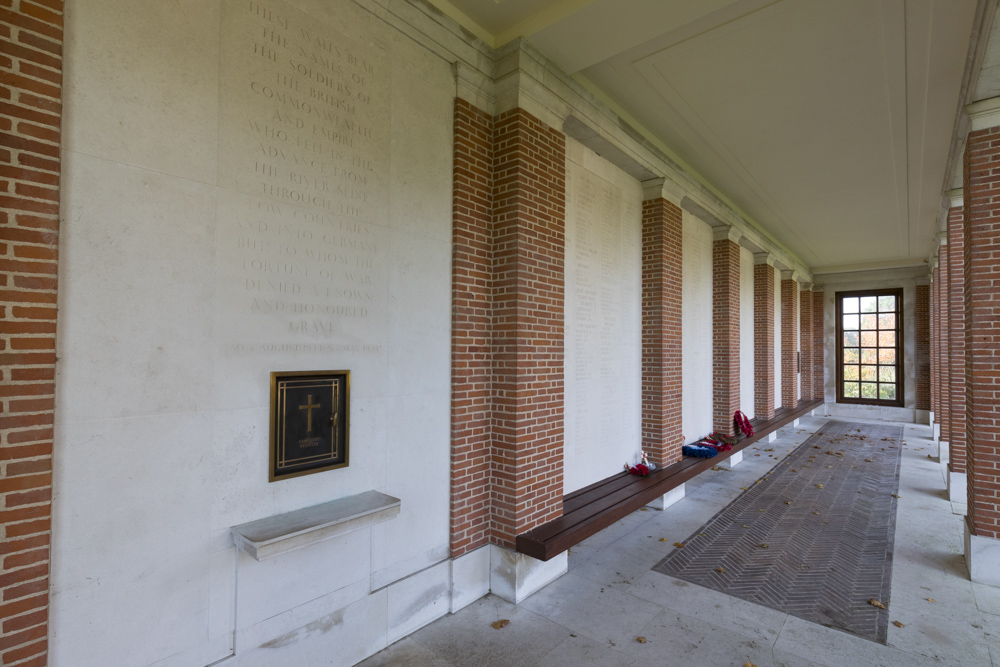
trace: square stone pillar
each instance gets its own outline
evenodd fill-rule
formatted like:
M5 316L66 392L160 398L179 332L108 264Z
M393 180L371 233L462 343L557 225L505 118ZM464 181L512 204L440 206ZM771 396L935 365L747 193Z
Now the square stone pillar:
M1000 587L1000 436L996 416L1000 408L1000 320L996 313L1000 310L1000 262L995 258L1000 249L1000 197L995 196L1000 187L1000 171L996 167L1000 159L1000 97L967 106L971 121L971 130L967 139L964 160L963 244L965 334L965 388L967 400L966 431L967 491L968 505L965 552L972 580Z
M813 293L810 285L803 285L799 295L800 350L798 371L801 381L801 396L803 400L811 400L813 396L813 373L812 369L813 357Z
M775 277L774 256L767 252L755 254L754 279L754 395L755 399L754 412L757 417L764 419L772 419L775 412L775 365L774 361L775 311Z
M664 179L654 179L644 183L644 196L642 225L642 449L649 455L651 462L662 467L681 459L682 393L682 212L679 206L665 197L664 186L670 184Z
M734 414L740 407L740 247L738 242L742 235L734 228L716 228L714 235L713 259L713 429L729 435L734 435Z
M798 370L798 335L799 331L798 310L798 289L797 274L793 271L782 271L781 290L782 353L781 363L782 375L782 392L781 403L783 407L797 407L799 395Z
M948 231L949 281L949 319L948 323L949 365L950 376L949 381L949 464L948 487L952 502L966 503L966 425L965 362L964 228L963 198L961 190L948 192L951 204L947 218Z

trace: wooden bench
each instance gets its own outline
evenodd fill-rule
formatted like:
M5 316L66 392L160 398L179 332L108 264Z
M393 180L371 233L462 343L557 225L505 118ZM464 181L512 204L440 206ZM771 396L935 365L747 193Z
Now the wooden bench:
M801 401L796 408L779 408L771 420L751 419L755 434L749 437L740 435L732 450L711 458L682 457L681 461L657 470L647 477L640 477L621 472L563 497L563 515L516 537L516 551L546 561L653 501L697 475L811 411L824 403L823 398L809 401Z

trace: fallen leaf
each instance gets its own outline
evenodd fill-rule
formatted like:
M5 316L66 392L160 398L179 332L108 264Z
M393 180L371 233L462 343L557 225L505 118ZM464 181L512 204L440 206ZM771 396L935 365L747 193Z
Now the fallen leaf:
M828 465L825 467L832 469L833 467L832 465Z
M765 509L758 509L759 512L765 512Z
M648 511L646 507L642 507L644 508L640 508L640 511Z
M928 453L927 458L932 459L933 457L929 454Z
M900 628L904 628L905 626L904 624L898 621L892 621L893 625Z
M757 667L757 665L749 662L749 661L745 663L743 667Z
M637 638L637 642L642 644L647 643L647 641L645 637L640 636L638 637Z
M502 619L490 624L493 628L498 630L504 628L511 622L507 619Z
M932 598L926 598L927 601L932 603L936 602L936 600Z
M766 549L769 548L769 544L766 544L762 543L757 545L759 546L757 547Z
M822 489L824 488L824 485L822 484L816 483L818 484L815 484L816 487Z
M792 469L791 472L797 472L797 469Z
M684 548L685 546L684 544L677 542L676 541L673 545L674 547L679 548Z
M869 604L880 609L886 609L886 606L878 600L874 598L868 599L868 604Z
M816 511L812 512L813 515L820 515L820 512Z
M743 490L748 490L748 487L739 487Z
M704 537L708 536L704 533L700 533L697 535Z
M744 528L749 528L752 526L744 524L741 526Z
M788 500L784 501L784 504L788 505L792 505L794 503L791 501L786 501Z
M715 568L716 571L722 573L726 573L725 567L719 566Z
M893 498L899 498L902 497L897 494L891 494Z
M664 542L668 541L667 538L660 538L659 542Z
M873 460L871 459L867 459L867 458L863 460L866 462L873 462Z

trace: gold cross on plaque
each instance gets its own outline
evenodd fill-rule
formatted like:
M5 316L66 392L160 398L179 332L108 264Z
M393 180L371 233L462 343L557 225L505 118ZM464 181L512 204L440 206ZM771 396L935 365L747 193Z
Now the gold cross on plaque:
M307 395L307 404L299 406L299 410L307 410L307 432L312 433L312 410L320 408L322 406L313 403L313 395Z

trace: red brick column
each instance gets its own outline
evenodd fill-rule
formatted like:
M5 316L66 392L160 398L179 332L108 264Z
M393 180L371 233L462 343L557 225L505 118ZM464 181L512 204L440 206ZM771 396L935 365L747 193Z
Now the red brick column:
M813 399L825 399L825 294L822 288L814 287L813 296Z
M497 543L513 549L515 536L561 515L563 490L565 196L565 136L518 108L498 115L494 122L493 250L494 404L493 490L494 538Z
M995 195L1000 186L1000 173L995 166L1000 160L1000 126L977 130L975 121L967 139L964 172L964 267L965 339L966 347L965 368L967 411L967 474L968 508L967 523L972 535L1000 540L1000 431L996 417L1000 404L1000 320L997 314L1000 310L1000 263L996 258L1000 248L1000 225L995 224L1000 215L1000 198Z
M813 292L809 289L800 291L799 295L800 315L799 319L800 325L800 347L801 353L800 358L801 396L803 400L811 400L813 396L813 374L812 370L813 348Z
M914 310L915 340L915 407L919 410L930 410L931 385L930 376L930 285L917 285L916 290Z
M754 393L755 401L754 412L756 417L764 419L772 419L775 412L774 342L775 280L775 270L772 264L773 259L765 253L755 258L754 275Z
M950 342L950 320L949 287L950 265L946 239L939 248L939 300L938 304L939 322L937 351L939 355L939 392L940 416L936 418L940 423L940 440L950 443L951 430L950 432L951 421L950 360L949 356Z
M493 117L456 97L454 111L453 244L452 278L453 282L451 440L451 551L454 558L487 544L490 536L491 504L492 387L493 371L492 338L492 248L491 239L492 203Z
M565 137L518 108L493 118L461 99L455 99L453 225L452 426L451 550L454 558L490 542L514 549L515 536L562 514L563 485L565 192Z
M2 603L0 610L0 664L41 666L47 664L47 651L54 403L55 358L61 126L63 0L4 0L2 6L0 62L4 75L0 92L0 283L3 295L0 305L0 389L0 492L3 534L0 543Z
M931 375L930 386L931 410L933 414L934 424L939 426L940 418L940 401L939 384L940 386L938 345L939 337L939 270L937 266L937 257L932 257L932 264L930 294L930 343L929 347L930 361L930 371Z
M740 249L737 232L730 230L716 233L713 251L713 429L729 435L734 433L734 413L740 409Z
M798 284L794 279L785 277L786 273L791 276L792 272L783 272L781 288L782 354L781 364L782 380L782 407L795 407L798 403L797 345L798 319Z
M964 247L964 219L962 207L956 206L949 209L947 220L948 228L948 242L947 246L949 274L948 287L948 344L949 376L948 387L950 399L949 406L949 470L956 473L966 473L966 431L965 378Z
M679 206L657 195L643 202L642 263L642 446L656 465L663 466L681 459L682 382L682 212Z

